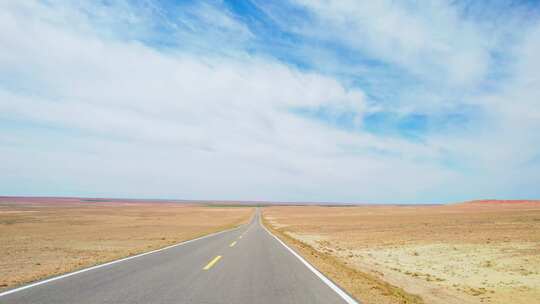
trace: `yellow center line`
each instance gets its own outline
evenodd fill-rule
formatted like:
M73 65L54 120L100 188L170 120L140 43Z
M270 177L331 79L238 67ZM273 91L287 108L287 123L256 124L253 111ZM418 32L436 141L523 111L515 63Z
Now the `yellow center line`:
M217 256L204 267L203 270L207 270L214 266L214 264L215 264L220 260L222 256L219 255Z
M230 247L232 247L236 245L237 241L233 241L229 246Z

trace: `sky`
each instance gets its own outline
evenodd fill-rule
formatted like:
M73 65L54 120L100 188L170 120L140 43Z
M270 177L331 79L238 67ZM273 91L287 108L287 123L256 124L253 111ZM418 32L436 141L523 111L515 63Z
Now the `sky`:
M0 1L0 195L25 195L322 202L417 203L452 202L486 198L511 199L540 198L540 1L461 1L247 0L243 1L115 0L72 1L68 0L18 1Z

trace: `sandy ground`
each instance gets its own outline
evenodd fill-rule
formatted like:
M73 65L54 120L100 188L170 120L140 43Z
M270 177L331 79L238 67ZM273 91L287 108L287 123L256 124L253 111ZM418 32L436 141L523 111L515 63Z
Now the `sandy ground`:
M267 222L291 242L297 241L296 247L306 246L316 253L305 252L317 266L326 267L331 277L365 303L540 303L540 203L477 202L445 206L315 207L281 207L265 208L264 213ZM390 293L376 286L374 279L398 288L397 292ZM403 295L419 295L422 300L412 298L406 299ZM333 268L327 265L329 259L335 264ZM362 287L367 284L373 287Z
M235 226L248 221L254 208L222 207L208 207L200 205L193 205L166 203L141 203L65 201L39 202L11 202L3 200L0 204L0 289L5 289L46 277L63 273L161 247Z

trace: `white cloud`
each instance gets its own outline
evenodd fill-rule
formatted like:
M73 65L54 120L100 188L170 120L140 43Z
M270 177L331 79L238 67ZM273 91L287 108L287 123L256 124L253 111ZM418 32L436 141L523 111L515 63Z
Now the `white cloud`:
M436 136L423 143L414 143L403 139L380 137L363 132L349 132L291 114L291 107L329 108L338 113L355 113L359 119L369 109L362 90L346 87L331 76L296 69L278 61L233 50L231 56L214 56L183 49L160 49L121 35L127 24L135 26L134 36L151 34L145 12L121 2L108 10L96 4L67 5L61 1L54 5L26 1L0 4L0 117L5 120L8 132L0 132L0 149L1 165L0 190L4 194L49 194L64 193L96 195L196 198L337 201L396 201L431 200L435 197L465 197L456 188L472 180L460 171L441 164L448 153L467 159L465 151L471 151L471 161L491 163L511 159L515 150L504 149L500 154L485 153L484 147L497 148L496 135L478 140L479 131L463 137ZM439 37L425 16L440 9L430 6L420 16L384 1L358 10L348 2L324 3L307 3L346 42L368 50L424 76L440 69L452 86L472 85L485 76L486 62L485 45L473 43L480 39L475 29L460 23L449 9L444 8L437 24L448 31ZM510 85L503 97L518 93L515 88L528 88L520 103L523 111L537 107L533 100L538 74L528 62L536 60L536 37L531 33L531 41L515 52L522 52L523 62L516 65L516 75L530 75ZM217 28L242 37L234 43L249 40L252 33L229 15L202 4L193 12L200 20L218 20ZM532 115L528 126L507 132L517 145L524 144L530 137L517 138L515 132L527 131L536 126ZM469 190L468 196L486 193L493 189L490 185ZM499 97L481 96L489 104L506 105ZM192 35L178 28L174 37L194 39ZM465 43L465 49L453 44L453 38ZM534 144L527 155L539 151ZM466 70L455 69L459 65L468 66ZM512 111L501 108L501 115ZM513 123L517 115L506 118Z
M407 2L385 1L365 1L343 0L338 1L296 0L316 16L317 25L309 24L304 27L299 27L297 31L330 40L337 40L355 49L364 51L373 57L401 66L413 74L422 77L423 81L440 81L460 87L473 87L485 77L489 63L489 48L495 41L473 24L459 16L457 9L446 1L434 1L417 6Z

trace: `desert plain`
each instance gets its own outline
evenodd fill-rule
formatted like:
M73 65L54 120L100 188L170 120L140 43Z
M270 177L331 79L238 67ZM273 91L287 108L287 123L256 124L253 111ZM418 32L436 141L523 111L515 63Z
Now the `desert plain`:
M311 263L363 303L540 303L540 201L476 201L451 205L411 206L354 206L340 207L318 206L282 206L265 208L263 212L265 224L281 238L304 256Z
M44 198L0 198L0 290L12 288L22 284L155 249L240 225L247 222L253 213L254 208L168 202L90 200L63 198L58 199Z
M540 303L540 201L476 201L449 205L269 206L262 208L263 223L322 272L363 303ZM162 247L246 223L253 214L254 208L239 205L217 204L198 204L185 202L60 198L0 198L0 290L12 288L33 281Z

